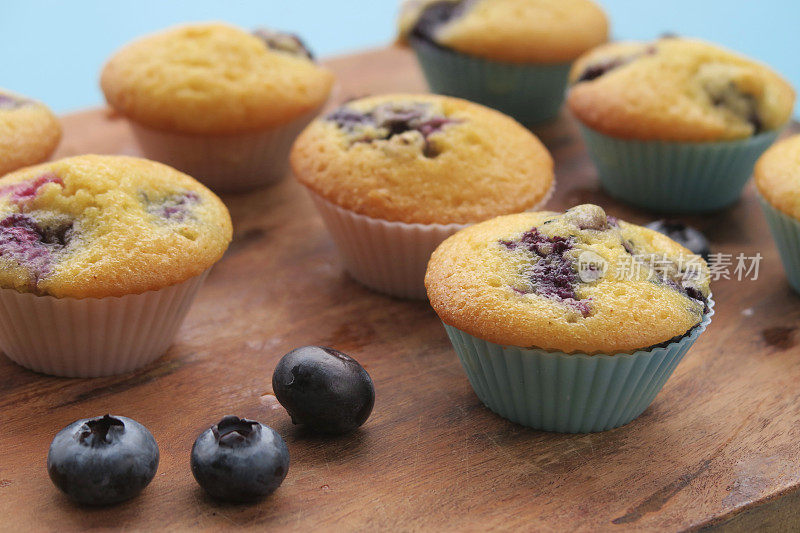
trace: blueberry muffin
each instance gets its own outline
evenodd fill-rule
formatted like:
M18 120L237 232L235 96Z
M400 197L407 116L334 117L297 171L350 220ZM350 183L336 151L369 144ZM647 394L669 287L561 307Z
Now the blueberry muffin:
M627 139L687 142L702 142L744 139L763 132L778 130L789 121L794 103L794 92L787 82L768 67L712 44L692 39L668 37L647 43L611 43L594 49L579 59L572 68L570 79L573 85L568 96L568 107L586 127L610 136Z
M708 268L704 260L662 234L613 218L597 205L580 205L562 213L544 212L524 213L500 217L466 228L444 241L431 256L425 281L431 305L443 322L478 395L490 408L511 419L538 428L561 431L596 431L627 423L648 406L671 371L710 320L711 308ZM624 404L617 404L619 391L626 388L631 391Z
M314 193L347 210L373 218L396 222L430 224L472 223L499 215L524 211L540 204L551 190L554 180L553 161L548 151L535 136L515 121L496 111L460 99L431 95L396 94L367 98L349 102L317 120L302 133L292 150L291 163L297 179Z
M0 178L0 287L60 297L79 298L117 296L154 290L181 282L199 275L220 259L231 239L232 231L229 214L223 203L214 194L190 177L162 164L132 157L87 155L65 159L24 169Z
M213 193L190 177L160 163L130 157L85 155L22 169L0 179L0 349L19 364L38 371L62 376L96 376L128 372L165 353L210 267L222 257L232 237L231 221L227 209Z
M605 14L597 4L588 0L408 0L402 4L399 22L399 42L411 45L416 52L432 90L439 93L457 96L479 102L507 113L527 125L549 119L556 115L561 105L570 63L583 53L608 39L608 23Z
M714 45L697 40L671 37L648 43L613 43L596 48L579 59L572 68L568 107L579 121L590 152L597 166L601 180L611 194L636 205L653 210L695 212L719 209L732 203L738 198L758 156L770 145L790 118L794 103L794 91L780 76L767 67Z
M226 24L208 23L183 26L145 37L128 45L114 55L104 67L101 77L101 86L108 102L114 109L131 120L145 153L193 174L218 190L244 190L276 180L285 173L287 153L293 139L327 101L333 82L332 74L314 62L311 54L300 39L292 35L264 29L252 33Z
M789 282L796 291L800 292L800 135L795 135L778 143L764 153L755 166L754 174L760 202L779 250Z
M423 278L429 255L442 240L465 225L498 215L531 209L544 202L553 188L553 159L537 138L514 120L488 108L462 100L442 96L397 94L351 101L314 122L300 135L291 153L291 163L296 177L311 193L339 249L348 270L360 283L393 296L425 298Z
M42 162L51 156L61 139L62 131L60 124L54 115L45 105L0 89L0 176L22 167Z

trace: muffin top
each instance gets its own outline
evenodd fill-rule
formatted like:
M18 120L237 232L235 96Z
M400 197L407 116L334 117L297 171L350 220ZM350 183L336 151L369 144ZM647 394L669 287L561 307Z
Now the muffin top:
M755 182L762 196L783 213L800 220L800 135L795 135L774 145L763 154L756 164L754 171Z
M606 41L608 36L608 21L602 9L591 0L407 0L402 4L399 22L400 42L416 38L467 54L496 61L518 63L569 63L587 50Z
M472 335L497 344L573 352L614 354L648 348L684 335L703 319L709 294L709 270L704 260L660 233L610 217L598 206L588 204L575 207L563 213L543 212L518 214L500 217L469 227L448 238L432 255L425 281L431 305L444 322Z
M115 54L105 66L101 78L101 85L109 104L119 112L140 123L161 130L197 134L223 134L247 132L284 124L323 105L329 94L334 76L327 70L316 65L302 42L294 36L268 30L258 30L252 34L238 28L222 24L209 23L183 26L145 37L128 45Z
M589 52L574 64L570 75L573 85L568 96L568 106L576 117L588 127L611 136L628 139L695 142L742 139L761 132L778 129L789 120L794 104L794 91L788 83L768 67L706 42L683 38L667 37L648 43L627 42L606 44Z
M24 166L40 163L48 158L56 148L61 138L62 132L60 124L49 108L43 104L9 92L0 88L0 176Z
M511 118L491 109L463 100L443 96L395 94L352 101L313 122L296 141L291 154L291 164L297 178L312 191L338 206L369 217L398 222L431 224L468 223L533 208L543 200L551 189L554 178L552 157L534 135Z
M228 211L218 197L192 178L160 163L132 157L85 155L22 169L0 179L0 287L60 297L105 297L139 293L175 284L202 273L220 258L231 240L232 230Z

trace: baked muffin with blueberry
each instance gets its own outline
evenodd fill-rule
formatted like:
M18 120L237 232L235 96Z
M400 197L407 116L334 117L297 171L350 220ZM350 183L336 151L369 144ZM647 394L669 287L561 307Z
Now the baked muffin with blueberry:
M399 42L408 44L414 49L433 92L466 98L502 111L529 125L553 118L562 106L570 64L584 52L606 41L608 37L608 21L602 9L591 0L407 0L402 4L399 22Z
M216 190L245 190L273 182L286 173L288 151L295 137L327 101L333 82L333 74L317 64L302 41L294 35L263 29L250 32L227 24L205 23L182 26L139 39L117 52L103 68L101 85L109 105L130 120L145 155L190 173Z
M42 162L50 157L58 145L62 134L61 124L46 105L12 93L0 88L0 176L22 167Z
M230 214L218 197L192 178L162 164L132 157L84 155L31 167L9 174L0 180L0 347L8 356L23 365L41 371L65 375L95 375L127 371L164 353L210 267L220 259L232 237Z
M575 432L597 431L623 425L637 416L649 405L683 355L709 323L713 305L710 296L708 268L704 260L662 234L609 216L597 205L580 205L562 213L546 212L524 213L495 218L465 229L444 241L431 256L425 281L431 305L442 320L477 394L491 409L512 420L540 429Z
M800 135L795 135L776 144L764 153L756 164L754 172L755 183L759 193L759 199L781 256L786 274L792 287L800 293Z
M553 159L537 138L517 122L498 112L464 100L434 95L394 94L352 101L313 122L297 139L290 158L296 178L310 191L352 275L367 286L398 296L424 297L423 277L429 254L445 237L468 224L500 215L533 209L547 199L554 184Z
M687 38L667 37L648 43L632 42L607 44L591 51L577 61L572 70L568 106L578 120L605 187L614 195L642 207L665 211L707 211L727 206L738 198L758 156L772 143L791 116L795 95L790 85L770 68L710 43Z

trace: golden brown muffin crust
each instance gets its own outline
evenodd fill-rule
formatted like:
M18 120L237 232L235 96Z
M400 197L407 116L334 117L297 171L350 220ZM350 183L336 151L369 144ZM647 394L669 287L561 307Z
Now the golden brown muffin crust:
M25 292L75 298L117 296L160 289L201 274L221 258L233 235L228 210L216 195L192 178L163 164L133 157L84 155L26 168L0 178L0 286Z
M301 55L269 48L262 39L241 29L223 24L208 23L182 26L139 39L117 52L104 67L101 77L101 85L109 105L126 116L146 126L167 131L197 134L222 134L243 133L284 124L323 105L331 90L334 75Z
M349 103L311 124L296 141L290 157L292 167L298 180L318 195L345 209L374 218L398 222L432 224L469 223L499 215L527 210L542 202L554 184L553 161L547 150L535 136L511 118L491 109L463 100L441 96L397 94L363 99Z
M712 44L697 40L681 38L665 38L649 43L612 43L596 48L580 58L573 66L570 78L573 84L567 99L568 108L586 126L610 136L627 139L698 142L742 139L763 131L779 129L789 120L794 103L794 91L786 81L768 67Z
M519 63L566 63L572 61L585 51L606 41L608 37L608 21L602 9L594 2L587 0L457 0L449 2L438 0L408 0L403 5L399 22L400 42L405 42L418 26L421 18L431 16L428 8L439 9L442 4L452 4L451 19L435 27L426 37L439 45L464 53L497 61Z
M755 182L761 195L778 210L800 221L800 135L795 135L774 145L762 155L755 167L754 174Z
M647 348L683 335L701 321L709 291L709 274L705 261L660 233L608 217L599 206L581 205L564 213L540 212L503 216L466 228L446 240L432 255L425 280L431 305L445 323L482 339L498 344L573 352L613 354Z

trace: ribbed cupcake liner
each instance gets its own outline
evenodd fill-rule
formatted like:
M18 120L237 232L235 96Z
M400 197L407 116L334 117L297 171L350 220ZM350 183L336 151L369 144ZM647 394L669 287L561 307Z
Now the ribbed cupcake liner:
M337 206L312 191L308 190L338 250L346 269L354 279L373 290L400 298L417 299L427 299L424 280L428 262L432 253L444 240L470 224L427 224L394 222L368 217ZM541 201L529 210L535 210L547 203L556 188L554 183Z
M146 158L164 163L192 176L216 192L243 192L263 187L278 182L289 173L288 155L295 139L320 111L321 107L281 126L250 133L226 135L193 135L156 130L131 121L131 127L143 154Z
M352 277L369 288L390 295L402 298L425 299L426 295L424 284L425 273L430 256L439 244L448 237L466 226L465 224L412 224L375 219L346 210L309 191L312 198L339 252L345 267Z
M36 295L5 288L0 289L0 348L9 358L22 366L38 372L65 377L98 377L128 372L145 365L166 353L209 271L207 271L184 282L158 290L116 297L78 299Z
M757 195L780 254L786 275L791 286L800 294L800 221L778 210L760 195Z
M775 141L780 132L772 131L759 134L747 139L732 141L693 143L627 140L612 137L580 125L588 151L594 162L604 188L613 196L636 206L654 211L674 213L697 213L721 209L735 202L751 175L757 158Z
M558 113L564 101L569 72L571 64L518 64L493 61L449 50L419 39L410 40L432 92L467 99L493 108L513 117L524 125L528 126L554 118Z
M709 300L710 309L701 322L681 339L664 347L612 355L601 354L591 355L498 345L481 339L446 324L445 328L473 388L480 400L495 413L514 422L539 430L567 433L582 433L603 431L627 424L642 413L652 402L685 354L711 322L714 302Z

